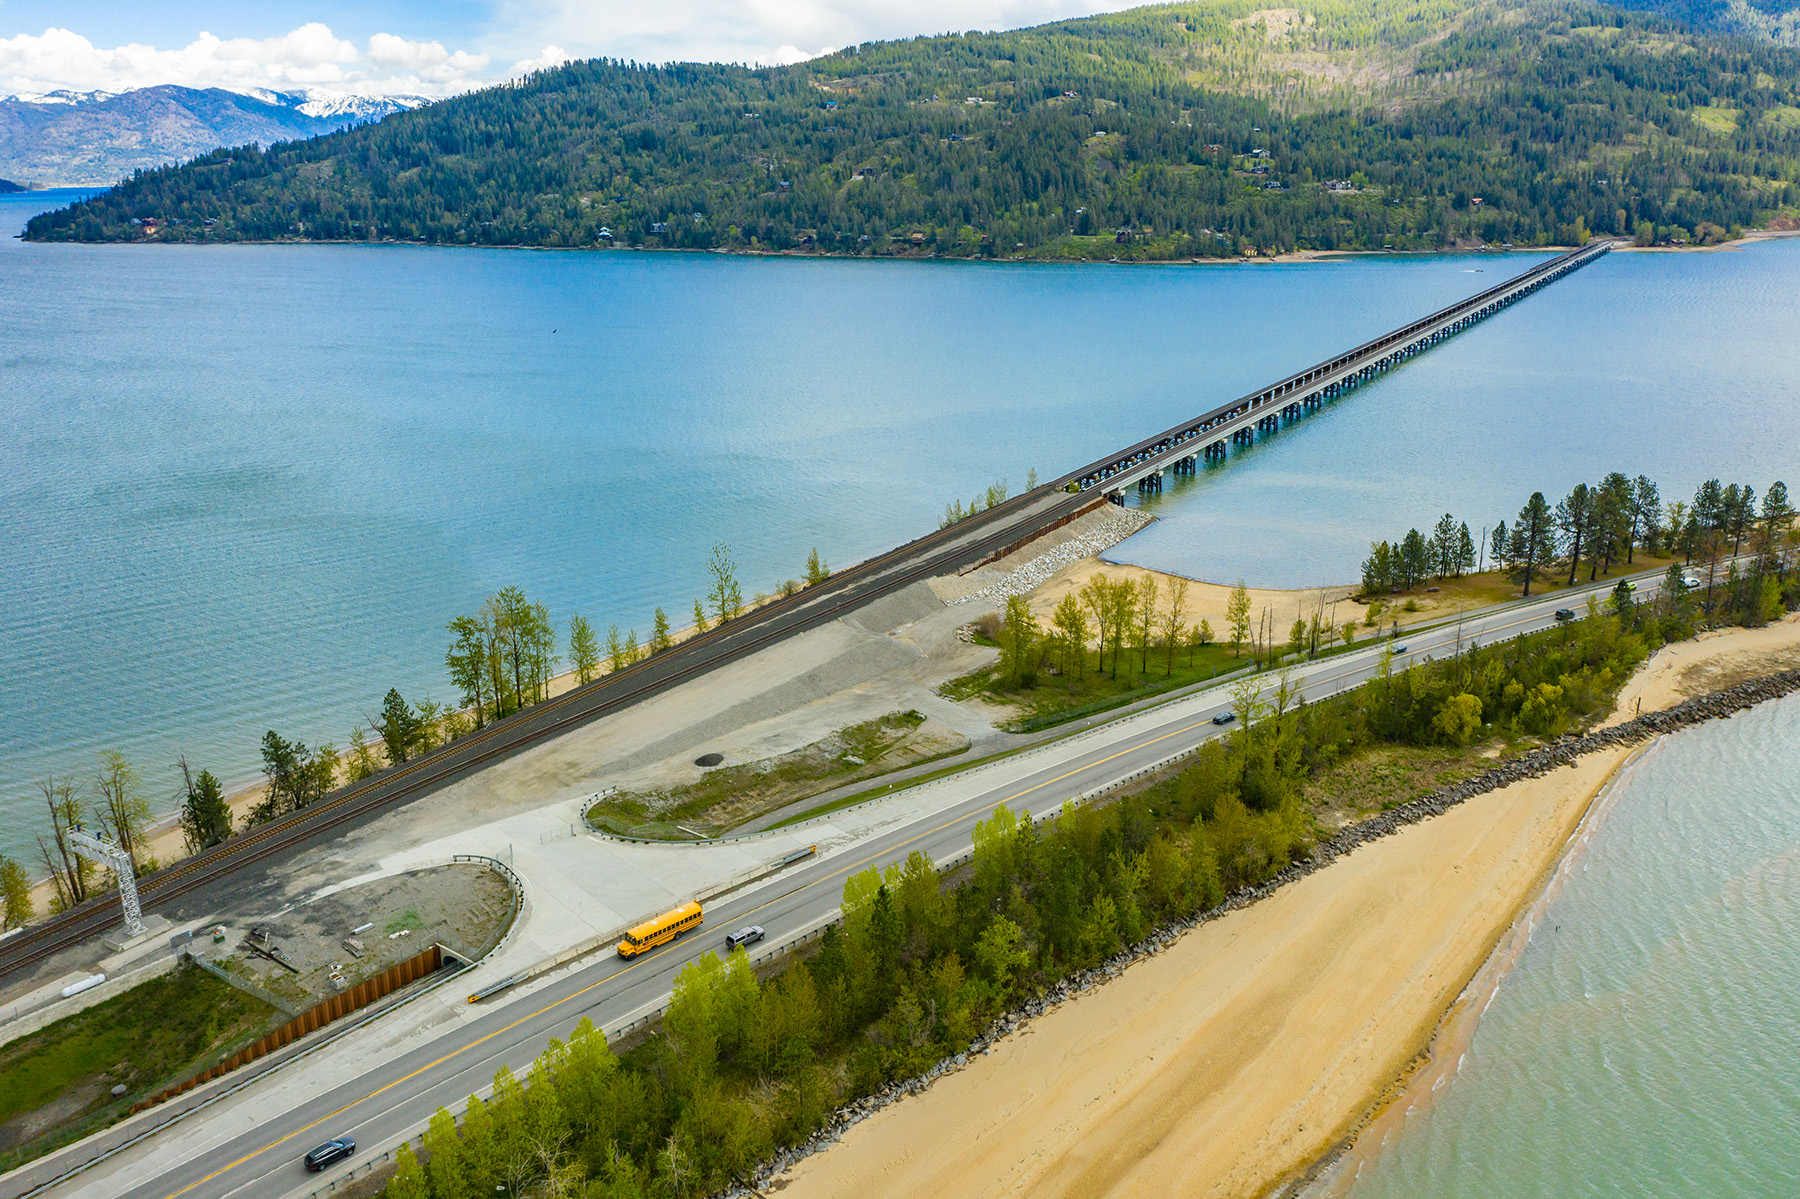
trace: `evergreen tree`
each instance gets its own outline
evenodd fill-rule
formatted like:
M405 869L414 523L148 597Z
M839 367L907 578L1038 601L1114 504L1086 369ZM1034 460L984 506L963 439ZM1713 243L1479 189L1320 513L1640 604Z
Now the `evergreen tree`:
M1661 510L1661 502L1656 485L1645 476L1640 474L1633 483L1631 514L1631 526L1627 551L1627 563L1633 562L1635 547L1643 544L1650 551L1658 527Z
M191 855L227 839L232 833L232 813L218 781L209 771L203 770L196 776L191 775L186 762L183 758L179 763L184 783L180 820L186 851Z
M1435 525L1431 537L1435 561L1432 569L1435 577L1441 580L1459 572L1458 568L1460 547L1459 527L1454 517L1447 511ZM1466 526L1461 532L1466 536Z
M375 730L381 738L390 764L397 765L408 761L419 734L419 719L414 710L394 688L386 693L379 719L375 725Z
M1555 537L1552 514L1542 492L1534 492L1520 512L1510 534L1506 559L1512 571L1522 577L1524 595L1529 597L1534 576L1553 562L1555 557Z
M1573 585L1581 561L1589 546L1594 502L1592 489L1585 483L1578 483L1557 506L1554 517L1555 525L1560 534L1563 547L1570 564L1568 584Z

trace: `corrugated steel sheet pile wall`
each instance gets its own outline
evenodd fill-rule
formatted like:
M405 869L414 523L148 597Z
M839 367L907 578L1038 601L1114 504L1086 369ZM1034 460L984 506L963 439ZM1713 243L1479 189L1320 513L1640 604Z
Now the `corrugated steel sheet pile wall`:
M434 946L306 1010L254 1043L200 1074L137 1102L130 1111L136 1113L233 1071L373 1002L439 969L444 961L441 946Z

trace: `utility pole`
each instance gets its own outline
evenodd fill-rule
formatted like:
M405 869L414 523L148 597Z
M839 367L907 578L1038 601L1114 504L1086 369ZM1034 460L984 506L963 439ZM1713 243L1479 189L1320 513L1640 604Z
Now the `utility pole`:
M89 833L79 825L69 830L69 836L80 855L111 868L118 880L127 936L143 935L147 930L142 920L140 903L135 881L135 867L130 855L120 846Z

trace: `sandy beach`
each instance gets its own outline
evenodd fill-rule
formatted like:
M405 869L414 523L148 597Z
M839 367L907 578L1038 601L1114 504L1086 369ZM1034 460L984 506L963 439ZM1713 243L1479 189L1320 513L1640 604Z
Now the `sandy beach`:
M997 1196L1258 1196L1307 1170L1380 1110L1427 1047L1445 1013L1550 874L1589 806L1630 750L1591 754L1569 769L1497 790L1375 843L1253 905L1202 926L1110 983L1060 1006L920 1096L892 1105L852 1129L830 1150L798 1163L783 1181L797 1199L854 1194L866 1199L927 1193L945 1199ZM1800 622L1792 618L1766 629L1723 632L1661 651L1632 679L1622 709L1652 710L1728 680L1800 665Z
M1361 621L1366 608L1345 598L1357 590L1351 584L1300 590L1247 588L1253 620L1261 620L1266 608L1277 641L1284 642L1297 615L1308 619L1323 606L1324 616L1340 625L1348 621ZM1134 566L1115 565L1090 556L1061 569L1030 593L1032 612L1047 627L1057 605L1069 592L1077 592L1097 573L1116 579L1150 576L1156 579L1159 595L1159 609L1166 606L1166 597L1174 576ZM1229 641L1230 633L1225 614L1233 586L1189 580L1184 609L1188 624L1209 621L1216 641ZM1358 638L1372 635L1358 623Z

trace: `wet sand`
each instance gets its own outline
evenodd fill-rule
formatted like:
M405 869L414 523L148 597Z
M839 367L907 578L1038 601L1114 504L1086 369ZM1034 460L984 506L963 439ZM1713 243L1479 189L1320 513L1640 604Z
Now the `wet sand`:
M1573 767L1476 797L1446 813L1373 843L1255 904L1195 929L1169 949L1033 1022L921 1096L893 1105L854 1127L833 1149L798 1163L783 1181L793 1199L856 1194L862 1199L930 1193L936 1199L996 1196L1256 1196L1302 1174L1380 1111L1421 1058L1446 1013L1549 877L1595 797L1631 751L1622 748L1588 756ZM1710 669L1776 670L1800 657L1800 620L1764 629L1724 632L1660 652L1629 684L1626 708L1642 694L1644 711L1676 701Z

